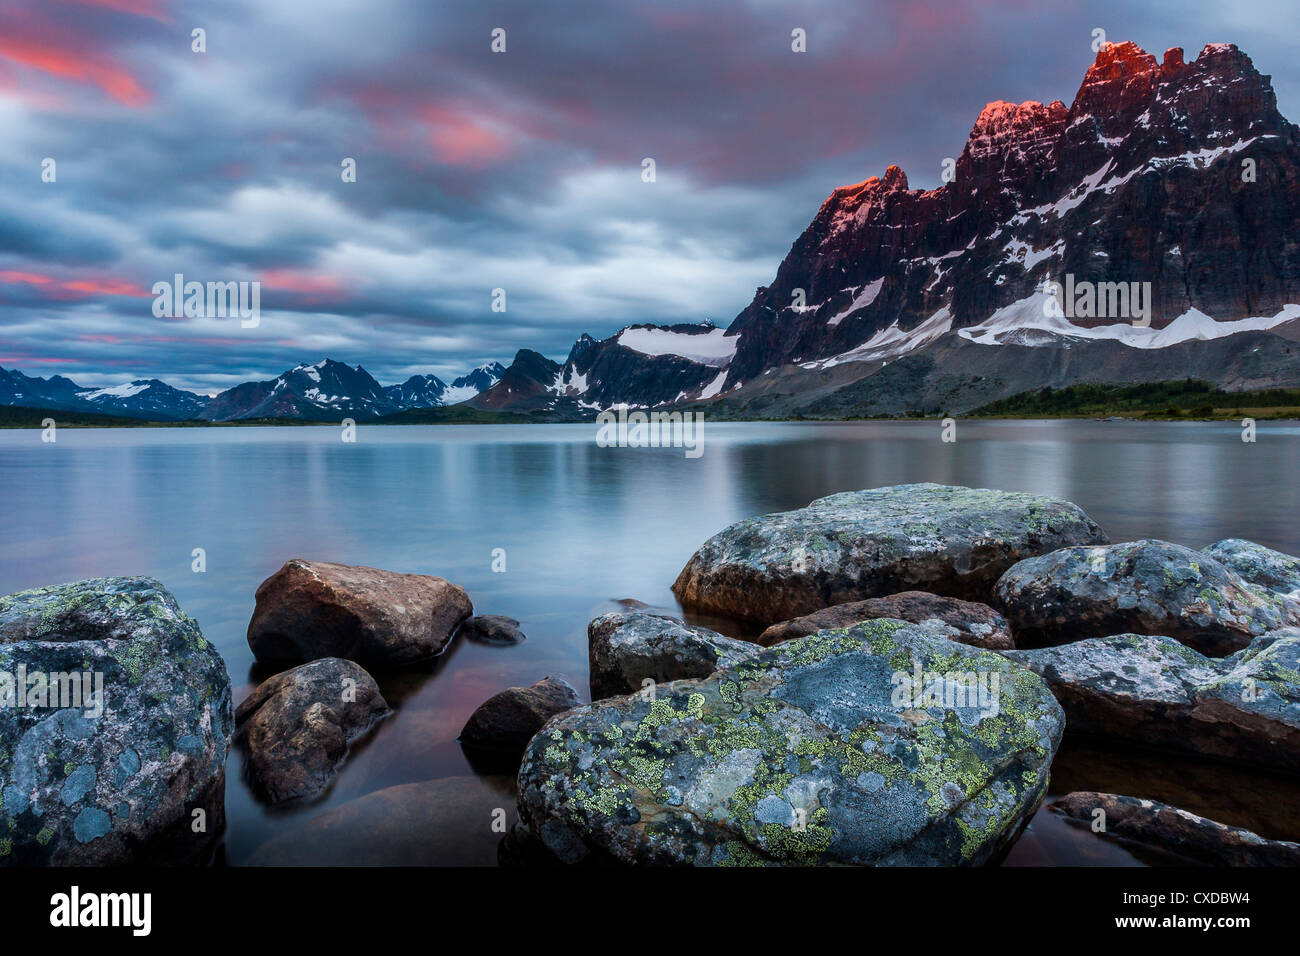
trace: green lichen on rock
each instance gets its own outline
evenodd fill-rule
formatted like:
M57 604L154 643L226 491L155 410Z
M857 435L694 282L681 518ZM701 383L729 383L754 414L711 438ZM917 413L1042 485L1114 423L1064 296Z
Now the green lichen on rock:
M564 714L530 745L519 774L521 818L560 859L609 858L624 862L708 865L950 863L985 863L1009 844L1043 795L1064 719L1042 679L994 654L951 642L940 626L883 619L786 642L705 678L660 685L653 701L639 695L605 700ZM898 695L918 671L952 692L969 673L995 694L946 702Z

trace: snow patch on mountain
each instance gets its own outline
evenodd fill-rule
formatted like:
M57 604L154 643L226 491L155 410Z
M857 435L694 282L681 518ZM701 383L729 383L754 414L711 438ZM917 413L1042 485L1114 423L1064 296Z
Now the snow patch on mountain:
M734 355L739 341L736 336L728 337L723 329L711 328L707 332L693 333L676 332L660 328L632 328L624 329L618 337L616 344L648 356L675 355L701 364L719 367L727 365Z

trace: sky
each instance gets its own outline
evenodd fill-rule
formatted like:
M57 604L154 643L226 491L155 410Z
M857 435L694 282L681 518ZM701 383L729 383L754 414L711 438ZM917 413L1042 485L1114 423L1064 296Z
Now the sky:
M429 371L446 379L528 347L560 361L583 331L602 338L629 324L711 321L724 327L774 275L779 262L833 189L900 165L914 188L939 186L943 160L958 157L980 108L990 100L1071 100L1093 56L1094 29L1112 41L1133 40L1155 55L1182 45L1189 60L1208 42L1236 42L1273 81L1284 116L1300 118L1300 39L1293 2L1052 2L1005 0L619 2L615 0L0 0L0 366L99 386L150 377L206 393L326 357L363 366L386 385ZM236 318L155 316L155 284L179 273L189 282L260 282L260 317L254 328ZM792 50L794 29L805 30L806 51ZM355 160L355 182L344 181L344 160ZM496 29L504 30L504 53L492 49ZM646 158L654 159L654 182L642 176Z

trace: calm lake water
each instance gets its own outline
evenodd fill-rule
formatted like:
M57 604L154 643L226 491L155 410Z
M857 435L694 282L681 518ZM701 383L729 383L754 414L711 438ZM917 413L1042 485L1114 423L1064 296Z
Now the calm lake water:
M226 862L242 864L273 836L290 833L323 811L392 785L475 774L455 738L476 705L505 687L560 675L586 695L586 624L627 599L676 610L669 585L704 539L741 517L794 508L833 492L908 482L929 481L1058 495L1080 504L1116 541L1152 536L1196 547L1235 535L1292 553L1300 553L1300 425L1261 422L1256 444L1243 443L1236 425L1198 423L1050 422L959 422L956 443L942 443L938 422L820 424L707 423L702 457L688 460L680 449L598 448L594 425L360 427L356 443L343 443L336 427L59 430L57 443L43 444L38 430L0 431L0 482L7 503L0 517L0 593L102 575L144 574L161 579L226 657L238 702L260 678L244 637L258 584L290 558L299 557L440 575L467 588L478 613L502 613L521 620L527 643L503 649L458 642L433 666L380 681L397 714L353 752L330 796L313 806L272 813L250 796L233 753L227 783ZM1276 837L1300 838L1299 825L1280 809L1300 803L1300 789L1287 781L1235 780L1222 768L1115 753L1071 740L1055 762L1053 790L1103 789L1157 798ZM1008 864L1148 863L1040 812ZM492 863L494 841L480 837L492 807L514 807L508 779L461 780L471 813L437 824L453 844L460 830L475 830L446 860ZM206 573L190 570L196 547L206 551ZM493 551L505 550L506 572L492 571ZM333 862L329 840L308 858Z

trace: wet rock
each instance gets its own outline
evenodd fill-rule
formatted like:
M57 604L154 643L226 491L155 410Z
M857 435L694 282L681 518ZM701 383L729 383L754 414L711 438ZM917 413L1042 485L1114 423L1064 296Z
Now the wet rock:
M1174 544L1153 539L1101 547L1071 547L1016 563L996 584L996 602L1010 622L1020 646L1052 644L1128 632L1172 637L1203 653L1220 657L1244 648L1255 637L1289 624L1300 624L1300 613L1289 608L1279 597L1249 584L1207 554Z
M683 605L711 613L770 625L831 606L911 590L921 590L969 600L986 601L996 579L1016 561L1069 545L1106 543L1105 534L1079 507L1060 499L1025 494L924 483L895 486L831 495L798 510L746 519L716 534L692 556L672 588Z
M635 695L594 702L554 719L530 744L519 773L519 815L540 843L562 862L728 865L797 864L981 864L994 859L1011 843L1042 798L1065 718L1043 681L999 656L940 637L941 625L879 620L786 642L702 679L659 686L654 701Z
M21 592L0 598L0 863L24 866L202 862L224 827L224 770L232 725L229 675L222 658L159 582L144 577L111 577ZM201 819L207 832L196 833L192 824Z
M330 788L351 744L391 712L373 678L356 663L338 658L322 658L278 674L258 686L235 710L236 742L245 750L247 776L255 791L272 803L317 799Z
M369 669L396 667L432 658L442 651L460 623L472 613L472 604L463 589L438 577L295 559L264 581L257 590L255 610L248 628L248 642L255 656L261 661L309 661L324 657L339 657L354 661Z
M1094 792L1073 792L1049 805L1050 810L1093 827L1095 822L1104 822L1104 830L1094 830L1105 837L1143 845L1196 863L1211 866L1300 866L1300 844L1266 839L1248 830L1229 826L1163 803L1134 797Z
M1007 621L996 611L987 605L918 591L909 591L883 597L834 606L769 627L758 637L758 644L766 647L822 630L845 627L867 620L889 618L916 623L927 620L939 620L953 629L950 639L974 646L992 650L1012 649L1014 645Z
M276 837L259 847L246 862L254 866L496 866L498 846L516 818L513 803L513 782L507 778L461 776L393 786L356 799L321 813L310 821Z
M1300 772L1300 630L1289 628L1261 637L1246 650L1223 659L1209 658L1168 637L1130 634L1085 640L1057 647L1002 652L1045 678L1064 709L1072 732L1115 739L1160 749L1195 753L1290 773Z
M493 696L474 711L461 731L460 740L467 750L472 749L482 752L479 758L498 756L500 765L507 770L517 769L521 757L528 743L552 716L583 705L574 687L559 678L547 677L528 687L511 687Z
M1300 558L1267 548L1243 539L1225 539L1202 549L1204 553L1213 558L1248 582L1300 601Z
M510 646L523 643L526 638L520 630L520 621L501 615L476 615L465 620L460 627L460 635L466 639L476 643L495 646Z
M591 621L588 628L590 683L593 700L641 692L647 680L657 683L707 676L726 664L736 663L754 656L762 649L753 643L734 640L703 627L687 625L673 618L639 612L622 613L616 612L603 615Z

